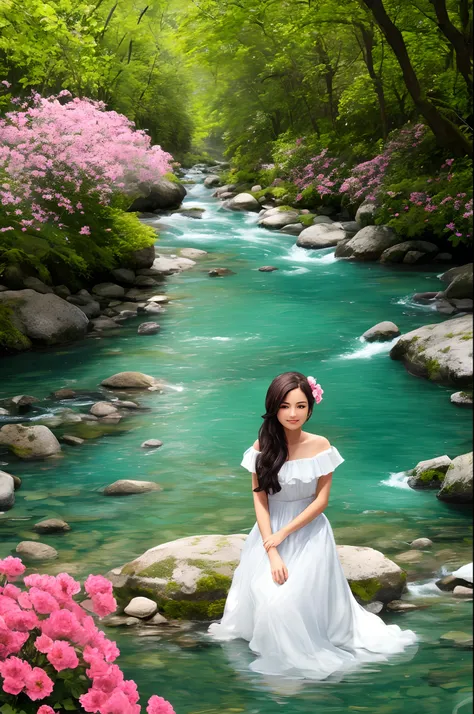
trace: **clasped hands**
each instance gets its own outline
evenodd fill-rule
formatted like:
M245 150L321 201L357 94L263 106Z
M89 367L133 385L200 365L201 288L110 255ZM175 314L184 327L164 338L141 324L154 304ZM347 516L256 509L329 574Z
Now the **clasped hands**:
M271 547L276 547L286 538L288 534L282 529L281 529L267 537L263 542L266 551L268 552Z

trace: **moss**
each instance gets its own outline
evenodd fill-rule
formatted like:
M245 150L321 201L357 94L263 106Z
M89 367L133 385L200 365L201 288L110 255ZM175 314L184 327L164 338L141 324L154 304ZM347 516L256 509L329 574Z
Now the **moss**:
M472 340L473 335L472 332L471 333L467 333L461 336L460 340L465 341Z
M473 397L473 393L471 392L461 391L460 394L461 397L464 398L472 399Z
M419 354L423 353L424 352L426 348L424 346L420 345L416 348L416 352Z
M435 469L428 469L417 476L417 480L418 480L424 483L428 483L433 481L437 481L439 482L443 481L445 477L445 473L439 470Z
M412 337L410 341L412 343L414 343L420 339L420 336L416 335Z
M440 352L445 354L449 352L451 348L449 347L451 346L448 346L440 350Z
M225 605L225 598L211 602L179 600L169 600L162 604L160 610L164 616L170 619L205 620L217 619L221 617L223 613Z
M171 172L167 172L169 173L164 174L163 178L173 183L177 184L181 184L181 182L175 174Z
M230 587L232 580L231 576L226 576L215 573L211 575L205 575L198 580L196 584L196 592L198 593L222 591L226 594Z
M376 599L376 595L383 588L378 578L371 578L363 581L351 581L350 586L352 593L357 597L364 602L370 602Z
M446 333L445 337L452 338L454 337L454 333L452 332L448 332L450 333Z
M13 308L10 302L0 303L0 352L15 352L25 350L31 348L31 341L12 323Z
M315 219L315 214L314 214L308 213L310 214L300 214L299 217L299 221L306 227L313 225L314 217Z
M166 558L151 565L138 573L139 577L161 578L166 579L171 578L177 562L175 557L169 556L171 557Z
M165 590L165 593L168 594L175 593L173 592L179 591L180 587L178 582L172 580L167 583Z
M295 210L292 206L286 205L281 205L283 206L279 206L277 210L280 212L294 212Z
M440 368L440 364L438 360L432 358L427 360L426 364L426 368L429 378L434 380L439 376Z

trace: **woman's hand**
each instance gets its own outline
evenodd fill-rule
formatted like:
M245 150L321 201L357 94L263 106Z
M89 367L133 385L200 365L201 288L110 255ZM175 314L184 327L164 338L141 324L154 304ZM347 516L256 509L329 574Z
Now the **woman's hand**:
M266 538L263 542L263 544L267 552L268 552L271 547L276 547L286 538L286 534L280 529L280 530Z
M288 570L281 557L275 549L269 556L273 581L278 584L284 584L288 578Z

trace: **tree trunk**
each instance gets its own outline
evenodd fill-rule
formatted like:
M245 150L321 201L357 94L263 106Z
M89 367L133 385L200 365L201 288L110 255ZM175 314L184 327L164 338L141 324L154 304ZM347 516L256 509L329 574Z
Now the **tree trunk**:
M363 53L364 60L370 77L373 83L374 89L378 99L381 119L381 125L384 140L387 139L389 131L389 123L386 105L384 90L381 76L377 74L374 67L373 56L374 37L372 27L368 28L363 24L359 24L360 29L365 50Z
M461 156L465 154L472 156L472 144L468 139L450 120L446 118L426 96L422 90L417 76L411 63L402 34L387 14L382 0L361 0L371 12L384 34L394 53L401 68L406 86L418 110L430 127L440 145L450 150L456 155Z
M466 37L451 21L447 12L445 0L429 0L435 11L439 29L447 39L452 46L456 56L456 62L458 70L462 75L467 85L469 96L472 96L472 45L469 38L470 32ZM466 27L469 28L469 19Z
M333 128L335 127L336 113L336 108L334 100L334 91L333 82L335 74L335 69L332 67L328 53L320 37L318 35L316 42L316 47L320 62L325 66L324 77L328 96L330 117Z

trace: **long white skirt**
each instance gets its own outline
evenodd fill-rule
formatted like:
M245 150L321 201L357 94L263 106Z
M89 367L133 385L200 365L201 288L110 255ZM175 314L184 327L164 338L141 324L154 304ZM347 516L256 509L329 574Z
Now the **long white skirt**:
M277 548L289 572L288 580L280 586L272 580L270 564L257 524L252 528L242 550L240 562L234 573L222 619L209 625L208 634L211 638L222 641L240 638L248 641L250 649L259 656L250 665L251 670L264 674L293 676L321 680L333 674L356 669L362 663L387 660L389 655L399 653L419 639L413 630L403 630L396 624L386 625L380 617L365 610L353 597L338 557L333 532L327 517L322 513L311 522L288 536ZM293 501L273 501L270 510L272 531L275 532L295 517L311 502L310 498Z

